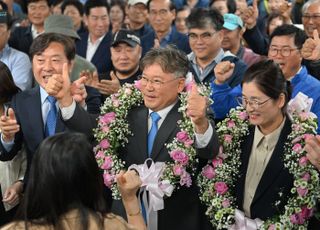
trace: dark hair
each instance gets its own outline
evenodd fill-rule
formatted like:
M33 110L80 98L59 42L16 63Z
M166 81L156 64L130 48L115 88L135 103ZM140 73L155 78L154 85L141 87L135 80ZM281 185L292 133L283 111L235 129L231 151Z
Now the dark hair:
M121 21L124 21L126 14L125 5L123 1L121 0L112 0L110 4L110 11L112 7L115 6L119 6L119 7L123 13L123 20Z
M160 65L164 73L172 73L174 74L176 78L182 77L186 77L186 75L189 69L189 62L187 57L185 53L174 47L170 45L165 48L154 48L147 52L140 62L140 67L142 71L147 67L151 65L156 64Z
M75 45L73 40L67 36L55 33L44 33L35 38L30 48L29 54L30 53L31 60L33 59L34 55L40 55L44 50L48 48L48 47L52 42L56 42L64 46L64 52L68 60L71 61L75 58L75 53L76 53L75 49Z
M3 23L0 24L6 24L7 26L7 30L10 30L12 25L13 20L12 19L11 15L10 14L7 10L3 9L5 10L0 10L0 14L5 15L6 15L5 18L6 16L6 21ZM1 0L0 2L1 4Z
M61 229L61 216L69 211L73 209L79 210L81 220L77 229L88 229L89 216L94 218L102 227L103 221L100 215L104 216L108 211L105 199L103 195L103 181L101 172L98 166L93 152L93 148L84 134L66 132L49 137L42 142L34 156L31 166L28 183L24 197L16 217L19 220L25 220L26 224L29 222L39 225L53 225L55 229Z
M261 92L262 92L266 95L276 101L280 96L282 92L285 96L285 104L282 110L284 114L286 110L286 106L289 101L291 97L291 91L292 91L290 82L286 80L278 64L277 64L272 60L263 60L256 63L249 67L246 71L243 78L242 83L247 83L254 82L257 86Z
M225 1L226 3L226 5L228 9L228 13L233 13L233 14L235 13L237 9L236 2L235 0L211 0L209 4L210 7L212 7L213 3L217 1Z
M61 10L63 14L64 12L66 7L69 6L74 6L78 11L81 16L83 16L84 11L83 7L84 8L82 3L80 1L70 0L65 0L61 6Z
M271 35L270 34L269 27L273 19L278 18L280 18L285 24L285 19L283 15L281 14L279 13L281 12L273 12L271 13L270 13L267 19L266 28L267 34Z
M51 1L51 6L55 7L56 6L57 6L65 0L53 0L55 1Z
M7 66L7 65L0 61L0 96L1 94L0 100L0 104L1 106L5 103L9 102L14 95L20 91L20 89L15 85L11 72Z
M93 8L100 7L104 7L106 8L108 13L109 13L110 8L107 2L108 1L102 0L87 0L84 6L84 11L85 15L89 16L88 15L90 14L90 10Z
M0 4L3 11L8 11L8 7L6 3L2 1L0 1Z
M191 13L191 8L187 5L185 5L180 8L176 10L176 14L180 13L178 12L186 11L190 11Z
M191 11L191 12L189 16L187 17L186 22L188 29L197 28L202 29L208 26L209 25L211 26L217 31L221 30L223 26L224 22L223 16L215 9L196 8Z
M293 25L285 24L276 28L273 32L270 37L270 45L272 40L275 36L287 36L294 37L294 42L295 46L299 49L301 49L303 45L307 38L307 37L306 33L302 30Z
M31 3L36 3L42 1L46 1L47 4L50 8L50 0L27 0L27 5L29 5Z
M171 10L169 11L176 10L176 7L173 1L169 0L168 0L169 2L169 10ZM154 0L148 0L147 5L148 13L150 10L150 3Z

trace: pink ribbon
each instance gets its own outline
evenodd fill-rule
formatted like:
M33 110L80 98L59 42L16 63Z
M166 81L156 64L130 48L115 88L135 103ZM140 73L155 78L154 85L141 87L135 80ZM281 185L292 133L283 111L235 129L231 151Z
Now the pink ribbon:
M229 227L228 229L231 230L257 230L263 223L263 221L258 218L254 219L251 219L245 216L243 212L237 209L235 211L235 224Z

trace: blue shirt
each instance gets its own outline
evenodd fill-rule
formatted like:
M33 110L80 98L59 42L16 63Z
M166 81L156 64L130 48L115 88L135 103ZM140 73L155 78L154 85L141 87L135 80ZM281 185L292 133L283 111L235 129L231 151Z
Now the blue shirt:
M30 89L32 86L32 81L33 77L32 73L31 64L28 56L24 53L8 46L8 43L0 53L0 61L1 61L7 65L12 74L15 84L22 90Z

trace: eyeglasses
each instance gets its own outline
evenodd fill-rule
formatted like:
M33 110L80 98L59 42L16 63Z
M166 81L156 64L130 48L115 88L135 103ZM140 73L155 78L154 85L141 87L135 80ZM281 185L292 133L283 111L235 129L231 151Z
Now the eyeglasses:
M189 33L188 36L190 42L194 42L198 40L200 38L201 40L206 42L210 40L218 31L214 31L216 32L206 32L199 35L194 33Z
M320 20L320 14L303 14L302 17L303 20L311 20L309 19L316 20Z
M178 79L180 78L176 78L166 81L162 81L158 79L149 79L146 77L142 75L140 75L139 77L138 75L138 80L140 80L140 83L142 87L146 87L149 82L151 86L157 89L161 88L163 85L169 83Z
M295 50L299 50L298 48L294 48L286 47L279 49L272 47L270 47L268 52L269 56L274 56L278 55L279 51L280 53L283 57L287 57L291 55L291 52Z
M260 102L259 100L255 99L248 99L244 97L240 96L238 97L236 97L236 99L239 105L245 108L246 108L249 103L250 107L256 110L258 109L268 101L272 98L269 98L264 101Z

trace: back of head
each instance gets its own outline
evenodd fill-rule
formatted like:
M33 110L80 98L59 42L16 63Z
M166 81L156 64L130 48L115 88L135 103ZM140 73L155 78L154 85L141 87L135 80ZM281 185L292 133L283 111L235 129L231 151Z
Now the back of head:
M282 92L285 96L285 105L283 108L283 112L285 112L285 108L291 97L291 89L290 82L286 80L278 64L271 60L263 60L254 64L247 69L245 73L242 81L242 85L246 83L254 82L260 90L262 92L266 95L275 100L279 98Z
M47 49L51 43L55 42L61 44L64 48L64 52L68 60L71 61L75 58L75 52L76 54L74 41L70 38L66 36L60 34L54 33L45 33L38 36L38 37L34 39L29 51L30 56L32 60L35 55L40 55L43 51Z
M84 6L84 12L86 16L90 15L90 11L92 8L101 7L105 7L109 13L110 6L109 8L109 6L107 2L108 1L102 0L87 0Z
M288 24L284 24L276 28L273 32L270 37L270 41L272 41L273 38L277 36L285 36L294 37L294 42L295 46L299 49L301 49L303 45L307 38L307 36L305 32L297 27L293 25ZM284 43L283 45L285 45Z
M22 219L26 218L29 221L33 221L41 224L51 224L55 225L59 224L59 217L72 209L79 209L83 219L87 218L90 211L104 213L107 211L105 201L103 195L103 181L92 150L92 146L88 141L85 135L78 133L61 133L46 139L41 143L38 150L34 156L30 170L28 185L26 189L25 196L22 202L22 207L18 216Z
M186 77L186 75L189 69L189 62L187 57L185 53L172 46L168 46L165 48L154 48L147 52L145 56L142 59L140 63L140 67L142 70L145 68L154 64L158 64L165 73L172 73L174 74L176 78L182 77Z
M52 15L48 17L47 17L44 23L44 27L45 33L55 33L60 34L76 39L80 39L79 35L77 33L74 29L72 20L69 16L63 15Z
M5 103L9 102L12 97L13 96L21 90L15 85L11 72L8 67L4 63L0 61L0 106L1 106Z
M187 26L189 30L192 29L204 29L208 27L208 26L212 27L217 31L221 30L224 22L223 17L216 9L194 8L191 12L186 21Z
M63 14L67 6L74 6L78 11L81 16L83 16L84 11L83 7L84 8L83 4L79 1L71 0L65 0L61 6L61 10Z

